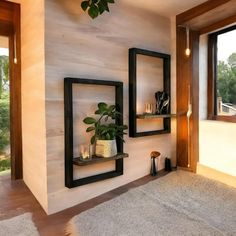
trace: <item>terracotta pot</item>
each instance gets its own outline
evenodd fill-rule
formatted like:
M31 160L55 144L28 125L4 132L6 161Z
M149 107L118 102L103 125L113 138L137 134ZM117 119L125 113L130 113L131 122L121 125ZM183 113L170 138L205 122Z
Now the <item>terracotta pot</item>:
M117 149L116 140L97 140L96 143L96 148L95 152L96 156L107 158L110 157L117 155Z

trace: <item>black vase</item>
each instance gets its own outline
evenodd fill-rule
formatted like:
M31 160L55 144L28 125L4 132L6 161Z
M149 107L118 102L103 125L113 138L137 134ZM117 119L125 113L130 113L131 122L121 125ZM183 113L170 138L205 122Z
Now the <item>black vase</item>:
M167 158L165 158L165 171L172 171L171 163L171 159Z

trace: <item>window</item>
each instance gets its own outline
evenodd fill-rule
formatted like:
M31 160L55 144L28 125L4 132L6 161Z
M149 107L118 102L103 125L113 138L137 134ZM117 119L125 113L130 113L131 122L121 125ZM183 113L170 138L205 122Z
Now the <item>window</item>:
M209 35L208 48L208 118L210 119L221 120L225 121L236 122L236 42L236 25L231 27L214 33Z

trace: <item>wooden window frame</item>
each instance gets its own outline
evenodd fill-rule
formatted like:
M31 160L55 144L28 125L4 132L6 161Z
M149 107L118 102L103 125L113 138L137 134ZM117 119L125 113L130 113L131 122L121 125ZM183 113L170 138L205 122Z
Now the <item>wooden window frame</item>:
M217 115L217 84L216 86L217 78L217 59L218 61L217 52L217 39L219 35L235 30L236 30L236 25L235 25L225 29L209 34L208 41L208 120L214 120L228 122L236 123L236 115L235 117L231 116L227 116Z

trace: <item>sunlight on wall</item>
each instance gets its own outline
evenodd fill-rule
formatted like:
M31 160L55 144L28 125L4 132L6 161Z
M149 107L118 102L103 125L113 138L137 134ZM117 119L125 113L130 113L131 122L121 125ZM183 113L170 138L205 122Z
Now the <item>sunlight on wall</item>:
M200 164L202 164L233 176L236 176L236 148L235 144L236 136L236 124L216 121L206 121L200 121L200 153L199 151L200 157Z

